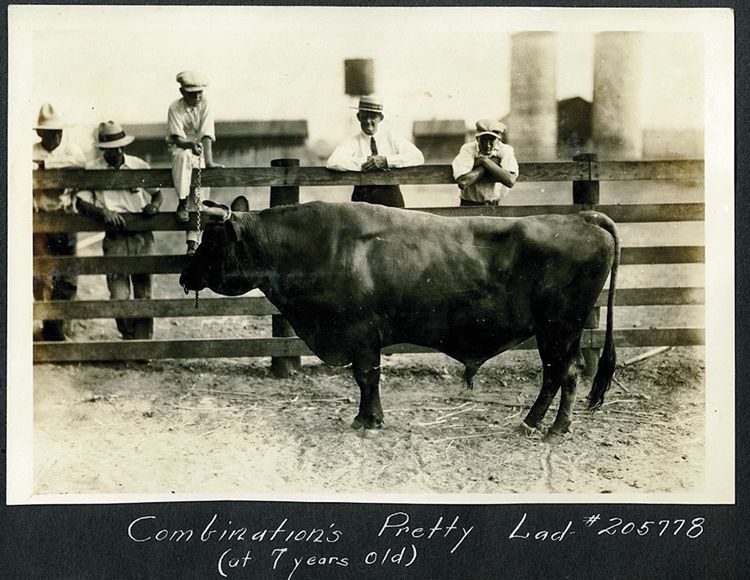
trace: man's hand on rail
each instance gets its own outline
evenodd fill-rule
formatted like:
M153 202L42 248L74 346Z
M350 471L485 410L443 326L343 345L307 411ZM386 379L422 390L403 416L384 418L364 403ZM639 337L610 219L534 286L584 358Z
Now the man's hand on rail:
M103 220L106 225L117 228L122 228L126 226L126 222L123 216L119 213L111 211L112 210L102 209L101 214Z

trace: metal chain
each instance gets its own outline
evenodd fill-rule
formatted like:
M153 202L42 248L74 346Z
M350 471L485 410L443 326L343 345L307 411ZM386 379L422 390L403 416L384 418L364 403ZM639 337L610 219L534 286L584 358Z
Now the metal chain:
M197 213L196 218L196 226L198 234L198 244L200 244L201 237L201 186L202 174L199 162L197 169L197 177L195 187L195 196ZM199 309L199 293L197 289L195 292L195 309Z
M201 234L200 230L201 226L201 197L202 173L200 163L197 169L197 176L195 188L195 192L197 211L197 228L199 239L201 239Z

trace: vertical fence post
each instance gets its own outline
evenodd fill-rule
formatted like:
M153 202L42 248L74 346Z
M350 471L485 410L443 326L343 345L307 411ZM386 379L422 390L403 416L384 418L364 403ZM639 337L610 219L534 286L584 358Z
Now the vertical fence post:
M270 207L299 203L299 186L271 186L270 191ZM272 357L271 366L271 373L278 378L285 378L290 376L301 367L301 357ZM272 315L272 337L294 337L295 334L290 324L280 315ZM277 159L271 161L271 167L298 167L300 163L298 159Z
M591 171L589 171L589 179L584 181L573 181L573 203L581 206L581 210L590 209L599 204L599 197L600 185L599 181L591 179ZM593 348L583 348L582 352L585 364L583 375L591 378L596 372L601 349ZM585 324L585 329L596 329L599 327L600 315L600 307L595 307L591 312ZM581 154L573 157L573 161L595 163L597 160L597 154Z

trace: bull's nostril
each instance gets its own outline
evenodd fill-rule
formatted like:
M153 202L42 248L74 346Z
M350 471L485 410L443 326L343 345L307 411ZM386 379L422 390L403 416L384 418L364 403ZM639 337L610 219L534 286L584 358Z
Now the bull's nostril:
M187 286L187 285L184 284L182 285L185 295L187 295L189 294L189 290Z

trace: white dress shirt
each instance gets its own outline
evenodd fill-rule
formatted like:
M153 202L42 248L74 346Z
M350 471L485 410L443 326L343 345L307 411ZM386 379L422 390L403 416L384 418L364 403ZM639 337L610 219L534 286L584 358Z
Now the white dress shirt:
M78 198L101 208L120 213L140 213L147 204L146 194L143 188L137 188L137 192L128 189L112 190L81 191L77 193ZM138 157L124 155L125 159L123 163L117 170L140 169L150 169L149 164ZM116 169L108 165L104 157L100 157L87 164L86 169Z
M377 147L378 155L385 156L389 168L399 168L420 165L424 163L424 157L417 147L405 139L388 131L378 131L374 136ZM372 154L370 142L371 136L361 132L357 135L348 139L336 148L329 158L326 164L326 168L338 171L361 171L361 167Z
M51 152L46 150L39 141L32 146L32 153L33 169L38 169L40 162L44 162L44 169L50 169L69 168L74 167L83 168L86 163L85 157L81 149L76 144L63 142ZM54 189L52 190L35 190L33 194L33 206L35 210L48 211L65 211L73 209L73 189Z

